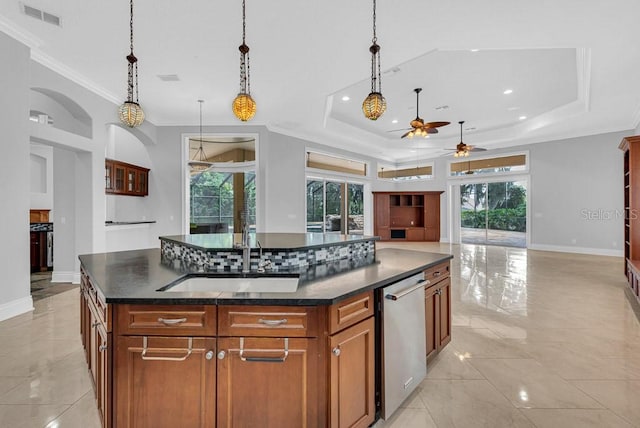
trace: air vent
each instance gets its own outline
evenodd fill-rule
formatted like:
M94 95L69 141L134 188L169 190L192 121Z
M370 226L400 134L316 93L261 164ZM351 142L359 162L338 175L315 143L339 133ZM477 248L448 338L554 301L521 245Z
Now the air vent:
M180 81L179 77L175 74L169 74L165 75L157 75L158 78L163 81L168 82Z
M447 105L443 105L435 107L435 110L444 110L449 109L449 106Z
M31 17L50 24L60 27L61 25L61 21L60 17L25 4L21 4L24 14Z

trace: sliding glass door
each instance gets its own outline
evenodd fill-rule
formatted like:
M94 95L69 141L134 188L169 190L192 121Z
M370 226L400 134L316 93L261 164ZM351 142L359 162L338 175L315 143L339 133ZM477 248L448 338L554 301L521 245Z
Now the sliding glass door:
M335 233L348 234L364 234L364 188L363 184L314 179L307 179L307 232Z
M462 243L483 244L519 247L526 247L526 222L527 212L526 181L506 181L504 182L492 182L465 184L460 185L461 228L460 233Z

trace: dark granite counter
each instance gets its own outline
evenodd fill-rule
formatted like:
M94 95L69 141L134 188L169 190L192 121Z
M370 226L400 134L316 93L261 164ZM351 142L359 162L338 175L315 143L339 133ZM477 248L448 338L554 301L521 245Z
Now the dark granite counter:
M249 233L250 247L255 248L260 247L264 250L294 250L316 248L321 248L352 243L379 240L379 237L356 235L346 235L327 233ZM220 233L218 234L200 234L165 236L160 237L161 241L169 241L189 247L207 250L221 251L233 249L236 244L242 243L242 234Z
M360 260L340 260L324 264L303 267L293 270L268 273L272 275L282 274L289 275L293 273L301 275L297 291L284 293L181 292L170 292L156 291L188 275L197 275L214 277L218 274L200 274L186 273L161 263L161 255L158 249L129 251L84 255L79 256L81 263L93 283L108 303L157 304L246 304L269 305L306 305L331 304L355 294L387 285L419 272L427 268L453 258L448 254L429 253L396 249L383 249Z
M157 222L155 221L105 221L105 226L114 226L127 225L148 224L152 224Z

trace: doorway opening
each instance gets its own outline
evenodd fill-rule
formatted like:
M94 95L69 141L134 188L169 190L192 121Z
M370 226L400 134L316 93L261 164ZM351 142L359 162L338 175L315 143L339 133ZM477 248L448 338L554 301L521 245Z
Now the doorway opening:
M464 184L460 184L460 243L507 246L525 248L527 243L527 184L526 180L516 181L484 182Z

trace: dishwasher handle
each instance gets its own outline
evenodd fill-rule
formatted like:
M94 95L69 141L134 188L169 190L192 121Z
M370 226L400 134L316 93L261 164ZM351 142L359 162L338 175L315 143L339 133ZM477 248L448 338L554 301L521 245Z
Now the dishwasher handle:
M416 284L405 289L397 293L390 293L385 295L385 298L391 300L395 301L431 283L429 280L422 280Z

